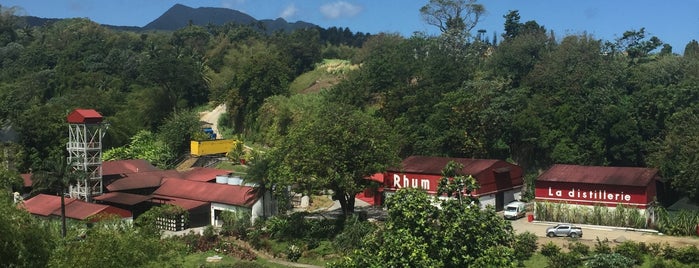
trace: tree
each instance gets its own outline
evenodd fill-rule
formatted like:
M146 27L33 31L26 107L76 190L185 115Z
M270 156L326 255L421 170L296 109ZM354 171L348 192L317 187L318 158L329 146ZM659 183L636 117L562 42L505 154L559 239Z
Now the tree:
M315 190L329 189L333 191L335 199L339 201L345 215L353 214L355 196L369 184L368 176L384 171L386 167L398 162L396 141L394 135L383 121L365 112L344 104L327 102L323 104L318 113L304 119L290 129L289 133L279 146L270 153L272 165L270 178L276 178L277 189L283 189L282 185L298 185L300 191L309 193Z
M684 52L684 57L690 59L695 59L699 58L699 42L693 39L693 40L688 43L685 47Z
M52 193L60 196L61 206L61 234L64 239L67 234L66 218L65 213L65 196L69 186L76 184L79 179L83 179L85 175L84 173L76 169L72 164L68 162L66 158L59 154L53 154L50 158L43 161L43 164L40 169L33 172L32 177L34 192L38 192L46 190Z
M462 206L464 204L463 200L464 196L468 197L467 204L473 201L477 202L479 200L473 197L472 193L479 188L477 181L471 175L465 176L462 174L463 164L453 161L449 161L446 166L442 170L442 177L440 180L438 187L438 195L446 195L447 199L453 197L457 199Z
M35 217L23 209L18 207L7 195L2 194L0 197L0 267L46 267L49 259L53 252L57 240L56 233L51 231L50 222L40 220Z
M201 127L199 119L196 113L191 110L181 110L171 114L160 127L157 135L158 139L164 142L172 151L175 155L179 155L188 151L190 143L196 133L201 132Z
M429 3L421 8L420 12L424 20L430 25L437 26L442 33L457 33L461 35L469 36L470 31L476 26L479 21L481 16L485 13L485 9L482 4L478 4L476 0L430 0Z
M403 188L387 199L388 218L384 226L372 235L367 236L361 248L349 254L344 261L333 265L337 267L372 267L378 264L389 267L515 267L516 263L513 249L514 235L510 225L490 207L482 211L476 204L462 204L455 198L438 201L427 195L424 190L412 188ZM440 208L433 206L433 202L440 203Z
M212 94L212 99L220 100L227 105L227 110L233 130L237 133L248 134L257 132L255 122L259 109L263 104L266 98L277 95L289 95L288 85L294 72L289 66L286 56L281 54L276 46L267 44L261 41L253 40L241 45L227 54L225 59L226 63L231 68L223 68L220 73L231 76L224 78L226 82Z
M135 159L142 159L147 161L157 167L165 169L168 168L175 156L167 144L150 131L142 130L132 137L130 144L120 147L113 148L108 150L103 153L103 160L107 161L112 160Z
M694 200L699 200L699 174L693 167L699 164L699 159L696 157L699 153L699 136L695 135L688 135L688 133L699 133L699 105L694 106L678 111L669 118L667 124L667 133L664 138L651 153L648 158L648 162L653 166L659 168L664 177L668 179L672 187L677 191L687 195Z
M118 219L102 221L85 231L84 238L79 241L60 244L50 259L48 267L174 267L182 267L186 250L185 244L171 238L163 238L159 235L150 235L139 227L135 227L131 223L122 221Z

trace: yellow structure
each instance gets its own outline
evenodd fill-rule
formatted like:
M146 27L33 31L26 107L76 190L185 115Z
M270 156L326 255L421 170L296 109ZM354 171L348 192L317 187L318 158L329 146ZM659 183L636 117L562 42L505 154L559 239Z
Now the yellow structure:
M192 140L190 146L191 155L198 156L210 155L221 154L226 154L231 151L237 142L236 140L232 139L220 139L216 140L206 140L198 141Z

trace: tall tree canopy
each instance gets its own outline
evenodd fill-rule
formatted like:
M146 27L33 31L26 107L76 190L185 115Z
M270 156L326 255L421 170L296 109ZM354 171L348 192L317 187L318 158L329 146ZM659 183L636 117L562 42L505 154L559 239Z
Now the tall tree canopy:
M369 184L367 178L376 173L384 171L386 167L398 163L396 139L390 129L385 127L385 122L351 106L335 103L325 103L317 113L303 119L291 128L281 144L270 153L272 178L276 178L277 189L283 189L283 185L295 185L298 191L307 192L328 189L333 191L335 199L339 201L345 214L351 214L354 210L354 197Z

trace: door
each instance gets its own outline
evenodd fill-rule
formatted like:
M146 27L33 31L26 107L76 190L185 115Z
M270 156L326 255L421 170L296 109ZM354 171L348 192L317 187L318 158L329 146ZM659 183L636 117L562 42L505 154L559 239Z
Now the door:
M497 192L495 198L495 207L496 211L502 211L504 207L504 192Z

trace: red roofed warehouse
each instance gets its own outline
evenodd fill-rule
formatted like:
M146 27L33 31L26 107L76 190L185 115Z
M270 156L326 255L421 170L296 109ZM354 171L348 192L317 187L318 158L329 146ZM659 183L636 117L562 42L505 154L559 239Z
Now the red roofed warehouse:
M460 163L464 166L460 174L473 176L481 187L472 194L479 198L482 206L491 205L498 211L502 210L505 204L520 198L523 181L523 171L521 167L501 160L436 157L420 156L412 156L405 159L402 163L402 168L388 169L383 179L384 194L388 197L400 188L408 187L425 189L430 194L435 195L441 176L442 169L451 161Z
M537 201L562 202L581 205L603 205L614 207L620 204L646 209L656 198L656 182L660 179L658 170L651 168L627 167L613 167L566 165L557 164L552 167L538 177L536 183L535 196Z
M221 226L221 214L223 211L246 212L250 214L252 221L260 217L264 217L273 215L276 208L274 203L270 194L266 193L263 198L255 195L255 187L243 184L242 179L235 177L231 177L225 182L220 181L219 183L204 182L180 179L168 179L154 192L152 196L154 200L159 200L163 203L171 204L179 206L190 211L190 217L193 223L206 219L205 225Z

